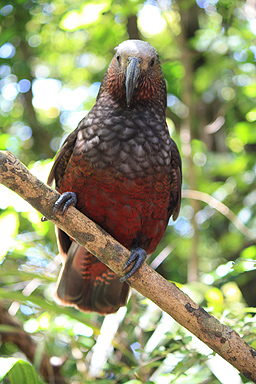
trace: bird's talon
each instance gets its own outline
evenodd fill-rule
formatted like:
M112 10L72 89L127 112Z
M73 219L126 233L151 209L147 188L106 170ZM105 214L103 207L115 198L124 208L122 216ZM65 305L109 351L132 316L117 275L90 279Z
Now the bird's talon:
M62 215L67 211L70 206L76 206L77 202L77 197L75 193L73 192L64 192L58 199L55 203L54 206L52 213L53 217L56 213L56 212L60 211L62 206Z
M122 283L124 283L127 279L125 274L122 278L121 277L119 281Z
M129 258L125 264L122 270L124 272L132 263L133 262L137 259L138 256L136 252L132 251L130 256Z
M147 258L147 254L145 250L141 248L135 248L137 249L133 249L130 256L128 260L125 264L122 270L123 271L125 271L134 261L134 264L130 271L125 274L120 280L120 282L124 282L134 275L135 272L137 272Z

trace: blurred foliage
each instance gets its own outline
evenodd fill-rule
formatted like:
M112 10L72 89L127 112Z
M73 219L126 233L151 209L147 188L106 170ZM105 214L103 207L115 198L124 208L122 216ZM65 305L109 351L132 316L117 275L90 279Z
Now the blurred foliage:
M45 182L51 166L51 160L66 136L94 104L101 80L113 54L113 48L127 38L139 38L148 41L158 50L167 84L168 98L167 120L172 136L180 148L183 160L184 190L194 189L209 194L230 209L237 216L231 221L208 204L188 198L183 199L180 217L175 223L171 222L157 250L149 259L164 277L175 282L200 305L240 333L252 346L256 348L255 304L256 306L255 237L251 233L256 233L256 156L256 83L255 56L256 12L251 1L229 0L123 1L101 0L93 2L58 0L0 0L0 149L11 151ZM23 324L24 330L32 335L38 346L33 364L38 369L43 351L49 354L53 366L60 366L63 375L69 383L182 383L250 383L230 366L226 365L205 346L150 302L133 291L126 309L122 308L117 314L104 317L93 314L83 314L71 308L60 308L54 301L54 287L60 266L53 225L48 222L42 223L40 215L15 194L0 185L0 294L5 308ZM0 347L0 355L26 359L15 344L3 342ZM251 230L246 237L234 224L238 219ZM189 278L192 269L198 280ZM6 330L2 324L0 332Z

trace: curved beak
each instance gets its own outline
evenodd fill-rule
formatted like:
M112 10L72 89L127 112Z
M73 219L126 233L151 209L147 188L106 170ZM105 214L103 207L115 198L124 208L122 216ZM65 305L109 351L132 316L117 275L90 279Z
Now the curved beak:
M139 76L141 71L140 67L141 63L141 59L137 57L129 57L128 60L128 64L126 70L126 95L127 107L129 107L134 90L136 88L137 82Z

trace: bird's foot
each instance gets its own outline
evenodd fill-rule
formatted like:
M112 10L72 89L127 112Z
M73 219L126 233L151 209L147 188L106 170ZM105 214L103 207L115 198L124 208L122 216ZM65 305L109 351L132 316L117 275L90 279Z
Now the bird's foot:
M77 202L77 197L75 193L73 192L64 192L57 200L54 205L54 207L52 213L53 217L55 215L57 211L61 211L62 215L65 213L70 206L76 206ZM47 218L43 216L41 219L42 222L48 221L48 219Z
M64 214L70 206L76 206L77 202L77 197L75 193L73 192L64 192L58 199L55 203L54 206L52 214L53 216L57 211L61 211L63 215Z
M136 272L137 272L147 258L147 254L145 250L141 248L136 248L131 251L131 254L128 260L125 264L122 270L123 271L125 271L134 261L134 264L130 271L125 274L120 280L120 282L124 282L130 278Z

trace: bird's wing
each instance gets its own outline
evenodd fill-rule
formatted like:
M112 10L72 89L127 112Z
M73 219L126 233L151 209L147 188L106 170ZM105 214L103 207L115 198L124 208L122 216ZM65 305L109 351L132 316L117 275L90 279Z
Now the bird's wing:
M181 193L182 175L182 171L181 160L179 152L177 147L174 141L172 139L171 148L171 172L172 186L170 196L168 212L170 218L171 214L173 216L173 220L176 220L179 214L181 201Z
M71 155L72 155L76 140L78 131L78 129L74 131L67 137L58 153L57 154L52 168L48 177L47 184L51 186L54 180L56 181L56 185L58 188L58 181L63 177L67 165Z

